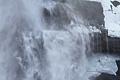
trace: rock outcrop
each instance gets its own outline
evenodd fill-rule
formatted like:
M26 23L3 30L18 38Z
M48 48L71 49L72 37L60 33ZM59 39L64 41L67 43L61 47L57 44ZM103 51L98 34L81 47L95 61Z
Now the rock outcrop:
M106 73L102 73L98 76L95 78L90 78L93 80L120 80L120 60L116 60L117 65L118 69L118 72L117 70L116 75Z

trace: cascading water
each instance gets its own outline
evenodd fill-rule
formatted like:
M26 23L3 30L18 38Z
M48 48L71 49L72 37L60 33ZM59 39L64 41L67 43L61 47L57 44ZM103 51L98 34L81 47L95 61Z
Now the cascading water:
M85 26L84 22L84 18L81 15L79 9L80 8L77 4L82 4L82 0L77 2L77 1L73 3L73 1L65 0L67 1L61 0L58 1L46 0L2 0L0 2L0 57L0 80L87 80L87 79L84 74L85 74L87 67L87 61L86 54L89 50L88 46L90 41L89 36L89 29Z

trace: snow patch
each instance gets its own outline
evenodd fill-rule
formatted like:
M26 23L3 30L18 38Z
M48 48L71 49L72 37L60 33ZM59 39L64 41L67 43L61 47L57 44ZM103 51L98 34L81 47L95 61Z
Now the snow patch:
M115 60L119 60L120 59L119 56L112 55L108 54L110 55L106 54L99 53L101 54L96 53L98 54L93 54L92 57L91 57L88 59L89 63L89 67L88 67L86 75L89 77L92 76L97 76L101 74L101 73L105 73L112 74L116 75L116 71L118 70Z
M88 0L91 1L96 1L101 3L102 4L105 17L104 21L105 19L105 27L108 31L108 35L112 37L120 37L120 6L115 7L111 2L111 1L115 1L113 0ZM120 3L120 0L115 0L117 1L119 1Z

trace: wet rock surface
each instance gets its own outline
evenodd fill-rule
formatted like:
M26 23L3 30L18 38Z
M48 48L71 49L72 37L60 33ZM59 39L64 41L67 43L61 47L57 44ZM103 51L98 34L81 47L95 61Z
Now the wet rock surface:
M87 73L85 75L89 77L90 80L92 79L93 80L94 77L94 79L102 73L111 74L116 75L116 73L118 69L116 62L116 60L120 60L120 56L113 54L109 54L105 53L107 54L103 53L94 53L88 56L88 58L89 68L88 66Z
M92 44L91 42L92 50L94 52L102 52L109 53L107 52L112 53L120 53L120 38L118 37L114 37L108 36L108 30L104 30L102 33L98 32L95 32L93 37L91 37Z
M98 77L94 78L91 79L98 80L120 80L120 60L116 60L117 68L118 66L118 72L117 70L116 75L105 73L101 73Z

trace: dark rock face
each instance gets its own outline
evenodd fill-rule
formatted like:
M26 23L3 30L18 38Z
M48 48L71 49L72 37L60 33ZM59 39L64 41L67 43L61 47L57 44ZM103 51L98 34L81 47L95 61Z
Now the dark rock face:
M97 32L93 34L95 35L91 37L91 43L92 51L95 52L103 52L108 53L106 52L113 53L120 53L120 38L116 37L112 37L108 36L108 31L106 30L102 30L102 33Z
M119 76L120 78L120 60L117 60L116 62L118 67L118 71L116 72L117 76Z
M80 5L81 8L80 9L81 12L83 17L88 20L88 22L91 24L89 25L96 26L98 27L98 25L104 25L104 19L103 8L101 4L102 3L91 1L83 1L83 5Z
M111 1L112 4L116 7L120 5L120 2L116 1Z
M55 6L51 11L51 13L48 9L44 8L43 11L44 19L49 26L53 24L53 25L57 26L56 25L58 26L53 28L55 29L64 29L64 25L66 25L70 24L71 20L70 20L68 15L64 7L63 8L64 4L62 7L62 4L59 4L55 5Z
M107 30L103 30L102 33L97 32L92 35L94 36L91 36L91 48L92 52L108 52L108 48L107 45L108 47L107 42L108 31Z
M119 53L120 51L120 38L114 37L108 37L108 52L115 53L113 52Z
M45 23L49 23L47 24L49 25L53 23L56 23L54 24L60 27L58 27L59 29L64 28L61 26L70 24L71 20L70 18L71 18L67 11L70 9L66 9L69 7L65 7L67 6L63 3L68 3L73 5L74 12L77 14L75 15L77 15L85 20L85 24L86 23L92 26L95 26L100 29L104 27L101 25L104 25L104 19L103 8L101 4L102 3L91 1L87 1L83 0L77 1L61 0L52 0L55 1L60 2L56 5L55 6L51 11L50 11L45 8L43 10L43 14L45 18L45 21L48 21Z
M118 76L117 76L110 74L105 73L101 73L98 77L95 78L95 80L120 80L120 77Z
M53 10L52 13L52 17L53 23L57 23L55 24L59 26L59 29L64 28L61 26L70 24L71 20L70 21L69 16L66 11L62 4L57 4Z
M50 11L45 8L44 7L43 12L44 18L47 23L50 24L50 18L51 16Z

